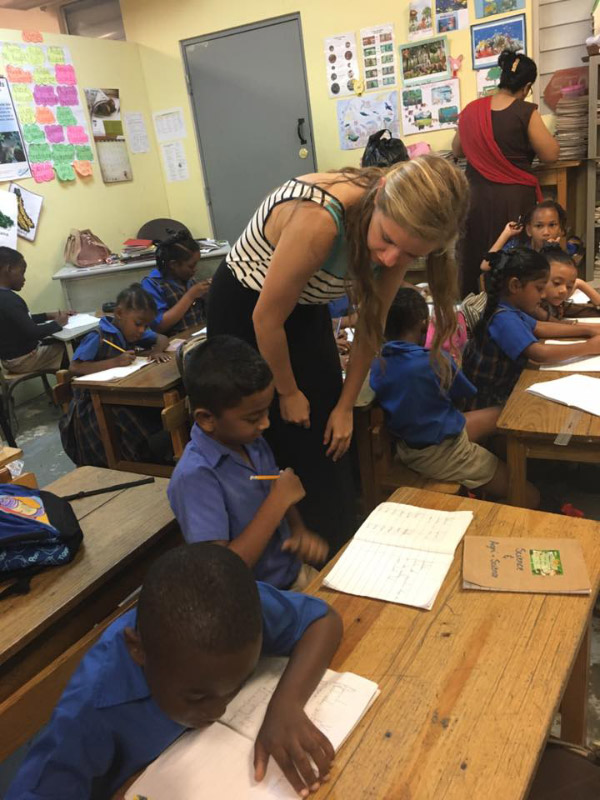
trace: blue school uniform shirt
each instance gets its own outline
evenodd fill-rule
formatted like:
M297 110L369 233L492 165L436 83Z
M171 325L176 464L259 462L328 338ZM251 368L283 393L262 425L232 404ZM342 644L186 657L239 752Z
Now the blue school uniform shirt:
M139 340L133 343L127 342L122 332L114 324L111 317L103 317L100 321L98 330L92 332L85 337L74 353L73 360L84 361L95 361L102 344L103 334L112 334L111 340L116 339L116 343L124 349L131 349L133 344L149 350L157 342L157 335L154 331L147 329ZM117 351L111 348L113 356L117 354Z
M186 729L165 715L152 698L142 668L133 661L126 647L123 631L126 627L135 628L137 609L132 609L113 622L83 659L60 699L49 723L33 744L4 800L107 800L132 776L160 755ZM327 613L327 605L321 600L305 595L283 592L265 584L257 583L263 620L263 655L289 655L308 627Z
M250 476L260 474L277 474L279 470L270 447L262 436L245 448L253 464L246 462L239 454L208 436L195 424L192 429L191 438L173 473L168 488L168 498L187 543L219 540L230 541L238 537L252 520L270 492L271 481L250 481ZM291 535L288 523L283 519L266 546L253 571L256 578L281 588L288 588L296 580L301 564L294 555L281 549L282 545Z
M329 302L328 305L330 316L334 319L336 319L347 315L350 307L350 301L347 295L345 296Z
M155 328L161 323L165 312L179 301L190 288L197 283L193 277L184 284L173 279L164 277L158 268L154 268L141 282L142 287L153 297L157 307L157 314L151 325ZM182 317L180 321L171 326L170 333L180 332L186 328L202 323L205 316L205 307L204 300L200 297Z
M470 407L482 408L494 405L503 405L507 400L528 360L524 352L530 345L538 341L535 331L537 321L531 316L507 303L501 302L488 322L481 340L473 338L468 342L463 355L463 369L466 375L479 390Z
M431 364L429 351L419 345L403 341L387 342L382 350L383 364L378 358L372 363L370 384L386 416L386 423L390 431L410 447L422 448L428 446L438 444L448 437L454 437L460 434L465 424L465 417L455 406L453 401L472 397L477 390L453 362L454 379L447 393L441 389L440 381Z

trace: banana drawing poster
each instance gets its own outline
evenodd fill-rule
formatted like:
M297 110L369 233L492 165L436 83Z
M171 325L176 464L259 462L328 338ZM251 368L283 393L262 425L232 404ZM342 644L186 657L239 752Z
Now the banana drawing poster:
M9 186L9 191L16 196L17 206L17 235L30 241L34 241L36 237L43 200L42 196L22 187L18 184L12 183Z

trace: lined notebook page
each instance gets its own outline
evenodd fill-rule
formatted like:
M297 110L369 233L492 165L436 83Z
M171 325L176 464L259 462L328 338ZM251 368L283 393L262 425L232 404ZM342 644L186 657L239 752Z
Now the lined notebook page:
M578 357L552 364L546 364L540 365L540 371L547 371L574 372L600 372L600 356L586 356L582 357Z
M141 357L137 357L131 365L122 367L117 367L86 375L74 379L75 384L79 381L106 381L117 380L125 378L151 363L149 358Z
M453 560L455 550L471 522L474 515L470 511L448 512L426 509L395 503L383 503L375 509L357 533L338 562L324 580L324 585L342 592L404 604L430 610Z
M600 379L585 375L574 374L555 380L534 384L525 390L537 396L572 407L578 408L594 415L600 416Z

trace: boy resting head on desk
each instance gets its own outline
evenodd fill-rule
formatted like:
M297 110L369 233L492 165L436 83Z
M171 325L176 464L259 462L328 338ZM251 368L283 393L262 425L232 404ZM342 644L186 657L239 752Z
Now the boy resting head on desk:
M269 585L257 584L241 559L224 548L199 544L172 549L155 562L146 575L137 606L114 621L85 656L65 689L48 725L34 742L4 800L89 800L110 797L189 728L199 728L217 720L254 670L261 653L291 657L269 704L255 747L255 780L263 779L269 758L273 756L296 791L303 797L316 790L328 775L334 754L332 745L303 712L304 706L326 670L341 638L342 628L338 615L318 598L279 591Z
M228 547L242 557L258 579L283 589L301 590L317 572L306 564L321 564L327 556L327 545L321 538L307 530L295 505L306 495L301 482L291 468L279 473L272 451L261 435L269 426L269 410L274 394L273 376L268 365L257 351L248 344L232 336L215 336L190 350L184 360L184 381L195 422L189 442L173 473L168 489L170 503L187 542L211 541Z
M67 321L70 312L63 311L49 312L31 315L26 302L16 293L21 291L26 281L25 275L27 263L21 254L9 247L0 247L0 358L7 372L20 374L40 370L57 371L66 359L66 352L63 344L57 341L46 344L39 343L45 338L61 330Z

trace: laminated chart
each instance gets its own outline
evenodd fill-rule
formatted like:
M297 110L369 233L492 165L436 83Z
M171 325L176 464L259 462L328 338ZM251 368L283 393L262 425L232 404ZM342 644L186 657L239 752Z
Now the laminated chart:
M81 177L93 174L91 164L94 159L85 111L81 103L77 85L77 79L69 51L66 47L37 44L21 44L10 42L1 42L0 50L31 167L32 175L37 182L51 181L57 178L61 181L74 181L77 173Z

